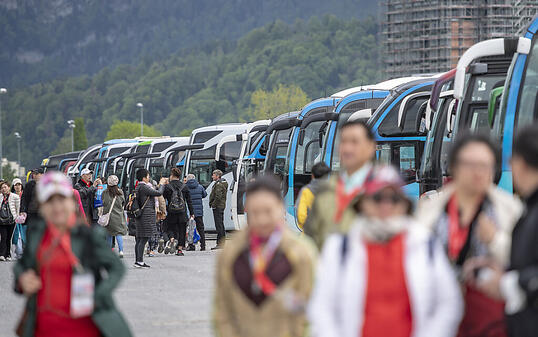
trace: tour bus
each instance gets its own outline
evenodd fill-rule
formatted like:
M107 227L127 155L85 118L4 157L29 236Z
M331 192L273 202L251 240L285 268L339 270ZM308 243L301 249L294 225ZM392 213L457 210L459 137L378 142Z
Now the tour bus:
M149 171L152 179L158 182L163 177L169 178L171 168L177 163L182 160L185 153L185 146L187 146L189 142L189 137L174 137L169 140L155 141L152 146L150 153L159 153L159 157L152 158L148 158L146 162L146 167Z
M491 118L493 125L493 134L502 146L502 162L499 186L508 191L513 192L512 177L509 161L511 157L513 141L518 129L535 122L538 117L538 44L537 45L538 15L531 22L523 36L516 39L500 39L484 41L484 47L490 55L504 54L515 51L505 83L500 105L500 114ZM496 102L494 101L489 103L495 106Z
M85 168L94 169L95 165L94 161L97 157L102 146L102 144L96 144L83 151L80 155L76 163L69 168L67 172L68 176L76 183L80 177L80 172Z
M323 145L321 150L323 161L330 167L332 171L339 171L339 163L337 151L339 135L339 126L346 122L351 115L355 113L355 118L359 118L367 121L373 114L390 93L390 90L394 89L398 86L412 81L421 79L421 77L416 76L393 79L376 84L347 89L336 93L330 97L340 97L341 99L332 113L325 119L329 124L325 135L320 135L323 139L320 140ZM300 128L304 129L312 123L316 121L316 117L311 120L305 120Z
M52 170L62 171L64 162L69 161L77 160L79 157L82 151L76 151L74 152L70 152L51 156L43 160L41 166L45 171Z
M242 141L233 141L222 145L220 149L220 156L217 161L215 157L217 146L220 140L225 137L245 133L248 129L248 124L244 123L229 123L195 129L190 136L189 145L186 149L184 163L180 162L180 165L184 164L184 168L183 176L190 174L194 174L198 181L206 190L209 196L213 187L212 173L216 168L224 172L223 177L228 182L228 189L226 205L224 213L224 224L226 230L237 230L236 225L232 219L232 203L235 181L233 172L234 162L239 158L242 145ZM215 231L215 226L213 216L206 216L204 220L205 228L210 231ZM209 197L203 199L203 204L204 214L212 214L212 210L209 206Z
M291 130L290 139L289 139L285 165L287 186L284 189L284 198L286 206L286 216L289 223L295 224L295 230L300 231L301 229L296 226L295 207L295 202L301 188L307 184L311 179L311 169L314 163L321 160L320 151L320 134L324 133L327 126L326 123L320 122L311 124L312 127L307 128L308 133L300 132L302 125L306 119L315 116L324 116L328 113L332 112L340 98L330 97L315 100L307 104L298 114L296 118L298 122Z
M263 170L264 172L273 174L280 178L283 182L282 189L283 195L288 189L286 165L288 150L288 146L290 142L292 130L295 126L300 126L301 120L297 119L299 111L294 111L279 115L272 120L265 133L265 137L264 142L261 147L260 152L265 158Z
M417 171L420 166L420 162L426 136L424 125L425 119L426 104L429 99L432 87L435 81L440 75L435 75L431 77L423 77L397 86L390 90L389 94L368 120L367 124L371 129L377 144L376 156L380 162L398 167L406 184L404 188L407 194L415 199L419 198L419 188L417 180ZM339 159L333 155L332 162L332 167L339 168ZM354 117L363 113L358 111Z
M95 162L95 166L93 178L94 180L98 177L103 176L108 176L107 167L107 163L106 159L125 152L131 148L135 144L139 142L138 140L134 139L117 139L104 142L96 158Z
M444 180L448 175L448 152L452 135L449 129L453 122L457 109L457 101L453 96L453 85L456 68L442 75L435 83L432 89L431 96L426 111L426 129L428 133L424 149L419 175L420 196L431 191L435 191L443 185Z
M461 57L470 61L466 66L465 82L461 99L455 100L453 87L457 69L453 69L440 77L434 86L427 110L426 127L428 134L419 176L420 195L439 189L448 176L448 151L451 144L459 132L465 131L489 134L491 130L489 123L488 103L492 92L503 86L510 63L511 55L504 55L481 57L474 59L469 59L465 54L473 52L473 46Z
M149 169L150 159L153 158L159 158L162 152L176 144L176 142L182 137L176 137L162 136L164 137L146 138L131 149L130 153L122 155L124 159L120 181L120 185L128 195L134 191L136 181L136 173L138 169L144 168ZM155 180L155 177L150 177Z
M260 172L260 166L259 153L259 149L263 141L265 132L272 120L262 120L249 123L247 129L242 133L233 134L222 138L217 145L215 153L215 161L221 160L221 151L226 144L233 142L240 141L241 145L240 152L238 158L232 166L232 172L234 180L234 185L230 187L232 191L231 206L231 214L232 220L236 229L243 228L246 224L246 220L244 208L244 196L247 182Z

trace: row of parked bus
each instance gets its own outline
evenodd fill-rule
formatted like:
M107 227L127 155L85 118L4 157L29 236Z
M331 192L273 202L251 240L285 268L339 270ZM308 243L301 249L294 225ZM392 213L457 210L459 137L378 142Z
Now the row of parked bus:
M95 177L116 174L120 179L120 185L127 194L133 192L136 169L147 168L155 180L167 175L171 167L179 167L184 174L193 173L209 193L212 187L211 174L214 169L221 169L230 186L225 217L226 230L240 229L245 223L243 201L245 185L254 175L264 172L272 172L282 179L282 192L285 198L289 225L297 230L295 204L300 189L310 181L312 164L323 160L334 172L339 171L339 159L337 155L339 125L350 119L363 119L373 130L377 143L377 160L399 167L406 182L406 192L416 198L425 194L434 193L450 177L447 168L447 154L451 143L460 132L470 131L488 133L502 145L502 169L497 176L500 186L512 192L511 174L509 164L514 133L517 129L534 121L538 112L538 48L535 35L538 25L538 19L534 18L524 36L510 39L494 39L480 42L468 49L460 59L455 69L441 74L406 77L348 89L309 103L302 110L285 113L272 119L240 124L227 124L204 127L194 130L190 137L141 138L112 140L92 147L84 151L52 156L44 161L44 167L61 170L75 179L84 166L94 170ZM208 230L214 229L211 216L206 218ZM207 199L203 210L210 212Z

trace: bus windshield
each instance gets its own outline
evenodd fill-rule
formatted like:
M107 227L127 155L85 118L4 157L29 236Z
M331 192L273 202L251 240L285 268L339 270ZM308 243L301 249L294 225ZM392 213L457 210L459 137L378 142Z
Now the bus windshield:
M327 123L326 121L319 121L309 124L304 131L303 145L297 144L295 167L295 174L310 174L313 164L321 160L321 156L320 137L323 137L323 132L326 127Z
M221 170L225 174L232 171L233 161L239 157L239 154L241 142L234 142L226 143L222 146L220 154L221 160L215 161L216 144L206 149L192 152L189 165L189 174L194 174L200 184L206 188L212 183L212 172L217 169Z
M331 163L331 170L334 171L339 171L340 167L340 162L339 155L335 152L339 150L338 149L340 136L340 130L339 126L343 125L349 118L353 112L341 112L339 115L337 127L335 134L333 143L333 147Z

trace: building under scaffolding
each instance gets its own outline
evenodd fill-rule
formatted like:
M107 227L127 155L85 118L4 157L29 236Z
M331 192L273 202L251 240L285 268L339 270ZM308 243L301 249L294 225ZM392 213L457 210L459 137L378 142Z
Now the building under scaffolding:
M435 73L449 70L455 67L459 58L465 50L477 42L485 39L514 36L523 30L534 15L538 6L538 0L447 0L443 1L433 0L385 0L381 5L382 38L384 55L383 62L386 75L391 78L423 73Z

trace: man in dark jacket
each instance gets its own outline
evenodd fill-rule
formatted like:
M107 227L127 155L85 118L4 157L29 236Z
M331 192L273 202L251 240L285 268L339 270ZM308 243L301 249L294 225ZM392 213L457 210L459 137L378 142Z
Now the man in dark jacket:
M166 234L167 234L169 240L166 245L165 252L166 254L170 252L173 253L176 251L176 255L180 256L184 256L182 250L185 246L186 230L188 218L187 213L187 207L190 215L194 218L194 212L190 194L188 189L184 183L180 180L181 176L181 171L177 168L173 168L171 171L169 184L165 186L163 195L167 202Z
M215 226L217 233L217 245L211 249L213 250L220 249L224 246L226 234L224 224L224 210L226 206L227 192L228 188L228 184L226 180L222 178L223 172L217 169L213 171L212 177L214 184L210 195L209 206L212 208L213 212Z
M26 223L28 224L40 218L38 208L39 210L39 203L37 199L36 192L36 185L39 181L44 172L41 168L33 171L31 175L32 175L32 179L26 185L21 200L21 206L20 213L26 215Z
M494 266L489 266L493 271L486 281L477 281L479 286L492 297L505 299L505 311L507 315L508 331L511 337L526 337L537 336L538 332L538 200L538 137L538 124L522 130L515 139L513 149L513 155L511 163L514 188L524 199L526 204L526 210L513 229L510 262L508 272L503 273L501 268Z
M207 193L203 186L200 185L193 174L188 174L187 179L186 186L188 187L193 206L194 212L194 219L196 222L196 227L197 231L200 236L200 242L202 251L206 250L204 225L203 218L203 204L202 199L207 197ZM195 251L195 246L191 245L187 250L191 251Z
M90 169L84 168L81 172L81 179L75 184L74 188L79 192L81 201L86 217L87 223L91 225L96 225L98 218L98 212L94 206L94 201L95 193L97 189L97 185L101 183L98 178L92 185L91 181L93 173Z

